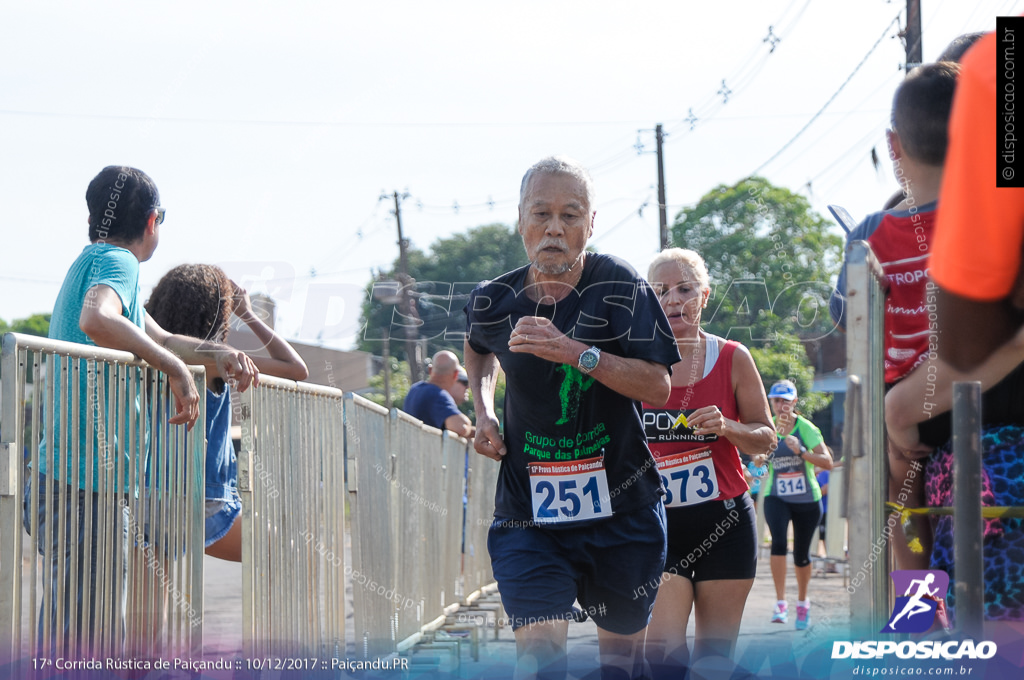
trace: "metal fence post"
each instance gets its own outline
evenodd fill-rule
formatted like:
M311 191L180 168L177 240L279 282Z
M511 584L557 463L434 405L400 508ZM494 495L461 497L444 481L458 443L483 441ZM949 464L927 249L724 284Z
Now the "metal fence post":
M21 449L23 401L17 390L21 368L18 361L16 341L12 334L4 334L2 346L2 393L0 397L0 496L0 539L7 545L13 545L13 549L0 554L0 645L0 664L18 658L21 644L20 608L19 604L21 587L20 573L22 549L22 530L20 526Z
M862 240L850 244L847 251L847 301L846 313L848 386L844 462L846 469L848 495L846 505L850 516L859 520L849 523L849 545L851 580L851 634L867 638L878 632L887 621L890 608L889 552L885 505L887 495L888 463L884 433L883 309L885 297L884 275L868 244Z
M956 612L957 628L969 637L980 641L983 631L984 597L982 540L983 534L982 503L981 382L954 382L953 397L954 519L954 549Z

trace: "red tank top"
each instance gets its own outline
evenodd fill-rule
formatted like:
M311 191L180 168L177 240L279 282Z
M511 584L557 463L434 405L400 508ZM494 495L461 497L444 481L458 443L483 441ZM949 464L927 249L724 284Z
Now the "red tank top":
M686 417L696 409L715 404L727 419L738 420L738 409L731 377L733 353L740 344L727 340L710 374L690 386L672 388L671 395L665 407L659 408L644 404L643 419L649 447L657 460L673 454L710 449L710 456L714 469L714 480L708 481L707 474L700 486L690 486L691 494L688 504L710 500L735 498L747 491L748 487L743 475L741 461L737 448L724 437L697 435L686 424ZM684 457L679 462L690 462L690 458ZM669 485L669 492L673 494L673 486Z

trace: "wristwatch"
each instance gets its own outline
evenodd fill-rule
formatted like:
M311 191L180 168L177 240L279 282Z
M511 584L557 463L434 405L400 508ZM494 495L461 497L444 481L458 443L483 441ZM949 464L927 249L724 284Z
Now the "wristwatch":
M600 359L600 351L597 347L591 346L581 353L578 360L578 368L581 373L588 374L597 367Z

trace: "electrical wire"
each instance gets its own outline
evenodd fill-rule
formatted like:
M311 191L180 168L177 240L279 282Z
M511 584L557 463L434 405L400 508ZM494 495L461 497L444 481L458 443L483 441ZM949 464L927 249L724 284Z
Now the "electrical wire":
M870 130L856 142L847 149L838 157L815 175L809 179L807 183L811 184L818 181L829 173L834 168L852 156L859 159L859 155L853 153L855 149L861 149L865 150L871 147L864 147L865 142L871 141L871 146L877 146L878 138L879 133L877 127L873 126Z
M635 218L641 220L647 227L651 226L642 215L643 208L648 205L648 201L645 201L634 210L633 210L609 229L598 236L590 239L590 245L595 245L602 241L618 229L626 224L631 220Z
M747 177L756 175L788 149L810 127L845 88L882 42L889 34L890 30L894 24L898 25L899 15L897 15L886 27L880 36L846 79L825 103L797 133L767 160L750 173Z
M769 34L778 38L773 44L766 38L762 41L762 45L755 47L734 73L721 81L729 90L729 96L735 96L747 87L766 65L768 57L774 52L776 45L788 37L804 14L811 1L807 0L790 23L777 34L773 32L773 27L781 25L798 0L794 0L785 10L779 20L769 26ZM682 135L677 135L674 139L679 139L695 129L698 122L705 122L715 117L727 103L718 93L711 95L696 107L690 107L688 117L667 126L666 133L676 134L682 126L689 125L691 129L682 131ZM758 58L757 54L766 49L768 50ZM691 123L691 116L697 120Z
M812 150L819 148L825 140L833 138L835 133L844 123L849 117L858 111L855 109L845 113L839 120L815 139L807 143L803 150L781 165L774 168L776 173L780 172L802 158ZM894 71L892 76L883 80L871 93L861 98L862 101L871 101L878 92L886 87L891 87L892 80L903 77L901 71ZM877 125L873 122L873 131Z

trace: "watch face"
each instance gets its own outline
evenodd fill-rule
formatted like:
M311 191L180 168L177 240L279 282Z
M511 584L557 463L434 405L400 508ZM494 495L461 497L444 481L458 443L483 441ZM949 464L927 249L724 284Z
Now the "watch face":
M583 352L580 357L579 360L580 367L588 371L593 370L598 364L599 358L599 354L591 348Z

